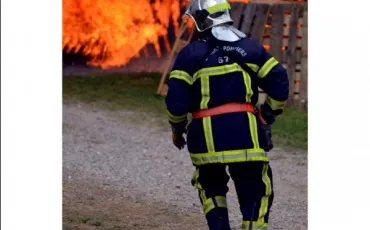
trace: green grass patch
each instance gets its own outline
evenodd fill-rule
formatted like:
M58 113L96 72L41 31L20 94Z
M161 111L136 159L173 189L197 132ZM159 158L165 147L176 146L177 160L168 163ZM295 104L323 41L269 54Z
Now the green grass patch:
M275 145L281 147L296 149L300 149L307 150L307 110L303 109L286 108L283 114L277 118L275 123L272 126L272 130L273 140Z
M132 74L128 75L116 74L104 74L106 75L89 77L85 76L67 77L63 78L63 98L64 102L79 100L89 104L98 104L112 110L119 110L123 109L140 111L145 112L163 113L165 106L161 97L156 96L155 92L160 78L160 74Z
M154 118L161 118L157 124L164 125L168 125L166 118L165 108L165 104L162 97L156 95L156 91L160 78L160 73L142 74L108 74L92 76L78 76L64 77L63 82L63 99L65 103L81 101L95 107L99 107L110 110L118 110L137 111L147 115L143 117L147 120ZM273 138L275 146L298 149L307 149L307 111L287 108L284 114L279 117L273 127ZM142 122L143 119L133 115L132 122Z

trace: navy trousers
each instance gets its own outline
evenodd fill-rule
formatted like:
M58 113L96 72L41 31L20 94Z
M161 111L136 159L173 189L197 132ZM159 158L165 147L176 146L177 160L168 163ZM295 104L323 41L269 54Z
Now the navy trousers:
M243 217L242 225L242 229L248 230L252 221L252 229L265 230L268 226L269 215L274 196L273 189L273 181L271 168L267 162L242 162L241 163L219 164L210 164L197 166L192 179L192 183L198 190L200 200L203 206L203 210L210 230L223 230L230 229L226 197L228 190L227 184L230 178L234 181L235 187L237 194L241 212ZM227 165L228 166L230 177L226 171Z

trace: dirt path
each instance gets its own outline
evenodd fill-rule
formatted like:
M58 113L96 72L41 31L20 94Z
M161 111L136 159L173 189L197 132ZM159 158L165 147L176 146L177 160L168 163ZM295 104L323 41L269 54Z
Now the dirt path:
M63 106L63 209L64 229L201 229L205 229L205 222L195 188L191 187L190 180L194 169L191 163L186 151L178 151L172 146L167 128L150 125L155 121L142 114L127 111L111 112L94 109L82 104L69 104ZM299 230L307 229L307 154L300 152L285 152L277 149L270 154L272 168L274 175L275 200L273 205L269 229ZM230 191L228 195L229 210L232 226L239 227L240 217L233 183L229 182Z
M173 210L166 208L162 203L149 204L144 201L128 199L120 190L107 189L102 186L90 184L85 181L73 182L68 181L63 184L63 197L64 201L63 206L63 216L64 230L82 229L81 230L99 229L120 230L118 229L137 230L145 229L166 230L173 229L177 230L186 229L204 229L204 221L201 216L191 213L187 215L182 215Z

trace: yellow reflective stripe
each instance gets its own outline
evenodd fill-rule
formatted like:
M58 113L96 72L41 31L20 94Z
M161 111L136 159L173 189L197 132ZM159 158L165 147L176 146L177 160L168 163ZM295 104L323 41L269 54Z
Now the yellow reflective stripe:
M242 73L245 87L246 89L246 99L245 97L246 102L251 102L251 98L253 94L253 91L251 87L251 79L249 75L249 74L244 71Z
M244 63L246 64L255 72L257 73L259 68L259 66L255 64L249 63Z
M193 175L192 179L194 183L194 187L198 189L198 190L202 190L202 186L201 185L198 181L199 175L199 169L196 169L193 174Z
M187 72L179 70L175 70L170 73L170 77L168 78L174 78L178 79L183 80L189 84L190 85L192 85L192 78Z
M206 117L202 118L204 134L205 134L205 138L207 147L207 151L210 153L216 152L215 151L215 150L213 138L212 124L211 117Z
M270 72L272 68L278 64L280 63L273 57L270 58L270 59L266 61L266 63L262 66L258 72L258 76L261 78L262 78L266 77L269 72Z
M241 71L242 70L238 64L236 63L232 64L230 64L213 67L209 67L203 68L199 70L195 73L195 79L205 76L213 76L220 75L237 71Z
M204 190L199 182L197 182L199 186L201 189L199 190L200 192L200 197L202 201L203 204L206 200L207 200L205 192L205 190Z
M236 63L232 63L234 64L229 64L213 67L209 67L203 68L197 71L194 75L193 81L205 76L214 76L226 74L239 71L245 71ZM255 64L251 63L246 63L253 71L257 72L259 68L259 66Z
M209 67L203 68L197 71L194 76L194 80L198 79L199 77L208 76L212 76L221 75L238 71L240 71L242 70L240 66L236 63L232 64L230 64L213 67Z
M227 208L227 201L226 197L222 196L215 196L216 203L217 207Z
M210 99L210 92L209 81L209 77L207 76L205 76L201 78L201 93L202 97L200 107L200 109L207 109L208 107L208 103Z
M275 100L269 96L268 96L266 100L266 103L273 109L271 110L276 110L283 109L284 105L285 105L285 101L281 101Z
M206 200L205 201L203 204L203 210L205 215L210 211L215 208L215 204L213 202L212 198L210 198Z
M268 175L268 164L264 164L262 174L262 180L265 185L265 196L262 197L261 201L261 205L259 211L259 215L258 222L264 222L264 218L267 213L268 210L269 196L272 194L271 181Z
M190 153L190 156L194 165L202 165L212 163L232 163L236 162L255 161L268 161L268 157L266 152L262 149L240 149L238 150L234 150L222 151L211 153Z
M182 122L186 119L187 115L188 114L186 114L179 116L174 115L167 110L167 116L169 120L170 121L174 123L178 123Z
M206 200L207 200L205 191L202 187L198 180L198 177L197 179L197 186L199 189L200 197L202 201L203 204ZM199 177L199 174L198 175Z
M257 126L257 122L256 117L252 114L248 112L247 114L248 116L250 132L253 145L254 148L260 148L259 144Z
M268 224L263 222L253 221L252 222L252 229L255 230L267 230ZM242 230L249 230L250 221L243 221L242 224Z
M193 174L193 178L192 178L194 181L194 187L198 189L199 191L200 198L202 202L202 204L207 200L206 196L205 191L202 187L202 186L199 182L198 180L199 176L199 169L196 169L194 173Z
M231 7L229 3L221 3L216 5L215 5L207 8L206 10L211 14L216 12L219 11L229 9L231 9Z

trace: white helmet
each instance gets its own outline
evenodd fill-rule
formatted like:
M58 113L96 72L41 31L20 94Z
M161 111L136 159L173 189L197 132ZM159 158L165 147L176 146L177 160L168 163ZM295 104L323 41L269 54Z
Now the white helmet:
M206 30L215 26L227 23L232 23L233 21L230 16L229 8L231 8L229 3L225 0L192 0L188 8L184 14L192 18L198 31L202 32Z

